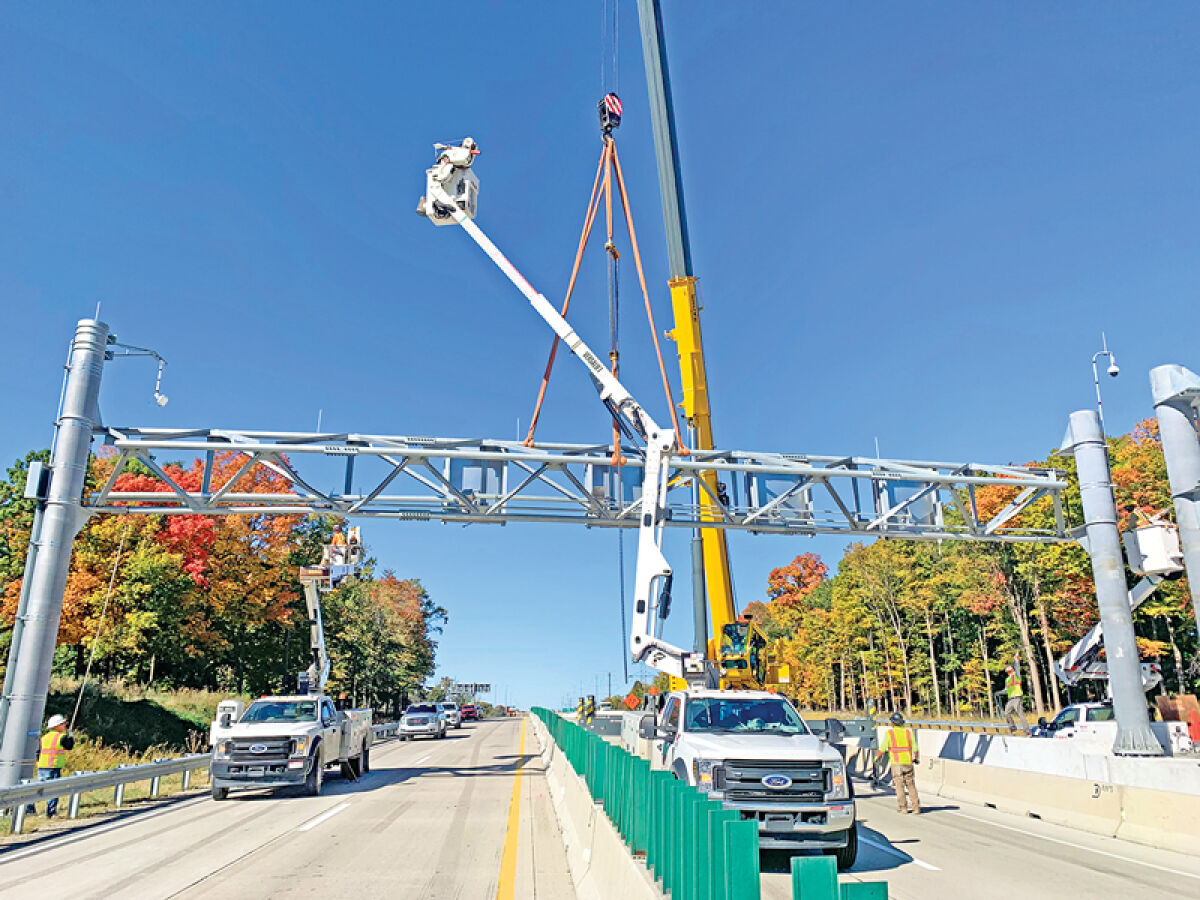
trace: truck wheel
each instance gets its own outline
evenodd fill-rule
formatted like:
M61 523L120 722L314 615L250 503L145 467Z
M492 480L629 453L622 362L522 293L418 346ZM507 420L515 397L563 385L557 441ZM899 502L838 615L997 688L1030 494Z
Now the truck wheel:
M229 795L229 788L213 786L212 789L212 799L215 801L223 801L227 799Z
M369 746L366 741L364 741L360 757L360 774L365 774L370 772L370 751Z
M321 764L319 750L314 752L310 766L305 779L304 785L305 793L310 796L318 796L321 792L323 784L323 767Z
M842 871L847 870L853 866L856 860L858 847L857 828L855 824L847 831L847 843L845 847L825 851L826 854L835 855L837 870Z

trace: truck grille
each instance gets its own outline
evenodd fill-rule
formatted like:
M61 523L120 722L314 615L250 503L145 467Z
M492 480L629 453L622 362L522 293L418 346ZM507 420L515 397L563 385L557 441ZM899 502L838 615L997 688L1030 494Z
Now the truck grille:
M270 738L260 739L234 738L233 742L234 746L229 758L232 762L260 764L286 760L290 752L291 738ZM252 747L264 749L251 751Z
M819 761L729 760L715 771L714 788L725 791L726 799L732 801L823 802L825 792L830 789L830 774ZM767 787L761 779L770 775L781 775L791 779L791 784L783 789Z

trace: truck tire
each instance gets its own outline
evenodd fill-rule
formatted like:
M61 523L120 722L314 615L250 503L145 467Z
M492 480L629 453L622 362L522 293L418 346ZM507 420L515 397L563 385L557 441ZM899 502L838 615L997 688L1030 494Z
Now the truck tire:
M364 740L360 757L360 774L365 774L370 772L370 745Z
M313 752L311 763L305 777L304 788L306 794L310 796L318 796L321 792L323 784L323 768L320 758L320 752L319 747Z
M229 795L229 788L213 786L212 789L212 799L215 801L223 801L227 799Z
M825 850L826 855L835 855L837 871L845 871L852 867L856 860L858 847L857 828L856 823L847 831L847 843L845 847Z

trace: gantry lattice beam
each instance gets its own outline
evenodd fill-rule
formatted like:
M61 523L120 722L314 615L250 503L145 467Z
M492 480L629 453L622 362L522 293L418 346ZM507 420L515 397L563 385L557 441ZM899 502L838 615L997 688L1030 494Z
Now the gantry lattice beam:
M638 448L626 447L624 464L613 466L611 446L541 443L528 447L514 441L382 435L103 427L95 435L119 454L112 479L83 498L86 510L97 513L205 514L327 514L455 523L572 522L592 527L636 528L640 506L641 462ZM784 534L835 534L935 540L1053 541L1071 539L1063 512L1064 477L1056 470L1009 465L964 464L737 451L714 451L700 456L672 457L667 526ZM142 462L161 483L148 491L117 490L118 476L132 459ZM980 515L975 492L993 484L1008 488L1012 501L993 515ZM279 493L246 492L245 477L261 465L275 474ZM1049 502L1054 526L1036 529L1022 523L1019 514L1040 501ZM693 482L716 502L717 520L703 520L694 499ZM204 462L198 488L192 473L188 487L171 463L198 459ZM698 476L703 471L717 471L722 489L716 497Z

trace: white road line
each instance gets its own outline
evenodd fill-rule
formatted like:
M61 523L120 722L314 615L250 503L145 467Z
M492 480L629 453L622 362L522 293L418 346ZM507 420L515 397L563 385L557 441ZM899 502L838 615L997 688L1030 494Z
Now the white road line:
M942 871L939 867L933 865L916 858L905 852L896 849L887 845L882 844L860 835L859 841L878 850L912 862L920 867L930 871Z
M75 835L66 836L23 850L10 853L0 852L0 865L33 855L55 849L132 824L142 822L170 812L174 812L209 800L209 796L201 796L179 803L175 803L163 809L124 816L120 820L98 826L84 826L84 831ZM84 820L78 820L82 825Z
M414 764L420 764L424 762L430 758L433 754L426 754L426 755L416 760Z
M326 821L350 806L350 802L343 802L337 806L323 813L303 824L299 826L296 830L302 832L310 830Z
M1034 833L1023 829L954 811L948 811L953 815L991 826L1011 831L1031 837L1081 850L1173 874L1194 879L1200 879L1200 874L1192 873L1147 862L1138 859L1093 848L1060 839Z

